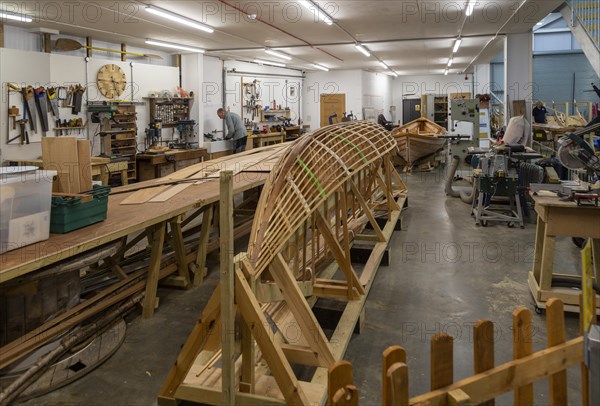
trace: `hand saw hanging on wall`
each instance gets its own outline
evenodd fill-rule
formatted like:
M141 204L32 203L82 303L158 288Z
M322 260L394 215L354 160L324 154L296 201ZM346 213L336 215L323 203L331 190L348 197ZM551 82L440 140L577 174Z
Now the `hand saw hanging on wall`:
M35 94L34 89L32 86L28 86L21 89L25 104L27 113L29 117L29 121L30 127L33 132L36 132L36 117Z

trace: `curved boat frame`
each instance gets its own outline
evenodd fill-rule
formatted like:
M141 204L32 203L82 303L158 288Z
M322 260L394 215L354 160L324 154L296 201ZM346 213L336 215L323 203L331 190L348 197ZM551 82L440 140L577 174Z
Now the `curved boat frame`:
M400 213L406 189L390 160L397 146L393 139L382 127L370 122L348 122L322 128L291 143L273 169L263 189L256 212L247 253L237 255L232 277L223 258L224 240L222 236L221 283L206 306L159 395L159 404L167 404L175 398L217 404L225 400L265 402L269 404L321 404L326 394L327 368L342 357ZM347 303L342 319L346 318L345 325L328 341L311 308L319 297L341 300ZM372 253L359 276L352 264L350 249L355 239L371 243ZM291 364L313 367L314 374L309 382L297 379ZM219 337L218 331L234 326L233 320L238 320L233 328L241 343L241 355L233 350L232 335ZM221 194L221 221L227 222L227 197ZM387 219L385 226L381 228L377 216ZM373 233L364 233L367 223L371 225ZM342 277L333 279L338 269Z

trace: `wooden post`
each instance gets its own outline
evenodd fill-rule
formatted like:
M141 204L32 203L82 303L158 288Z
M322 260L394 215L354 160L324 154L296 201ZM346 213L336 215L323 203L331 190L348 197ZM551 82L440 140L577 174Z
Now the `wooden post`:
M532 317L531 313L527 308L519 307L513 311L513 359L516 360L532 354ZM514 390L514 404L517 405L529 406L533 405L533 384L527 384Z
M121 56L121 60L122 62L126 62L126 55L127 47L125 43L121 43L121 52L122 50Z
M291 271L280 253L273 260L272 265L273 271L271 275L278 286L291 312L294 316L302 333L312 350L318 354L320 366L327 367L331 366L335 361L334 357L326 337L309 305L297 284Z
M234 287L234 271L233 252L234 248L233 225L233 171L222 171L220 175L220 214L219 218L220 230L220 265L221 297L221 318L222 328L221 337L222 359L222 397L224 405L235 405L235 356L234 352L235 336Z
M0 23L0 48L3 48L4 46L4 24L2 23Z
M87 38L86 36L86 46L89 48L86 48L86 56L88 57L92 57L92 51L91 47L93 46L92 43L92 39L89 35ZM110 151L109 153L106 154L110 154Z
M551 298L546 302L547 341L548 347L552 347L561 344L565 342L564 320L564 311L563 304L559 299ZM550 403L553 406L568 405L567 394L567 371L563 370L550 376L549 377Z
M178 216L170 220L171 232L171 244L173 248L178 266L179 277L183 288L189 288L190 284L188 267L184 244L182 229L181 225L182 221L182 216Z
M582 406L590 406L590 392L589 375L589 371L587 367L585 362L581 362L581 378ZM589 327L584 325L583 311L580 311L579 324L579 332L582 337L587 333L587 327ZM583 309L584 304L583 301L583 292L579 296L579 303L580 309ZM592 308L596 309L595 295L592 295L592 301L593 305Z
M405 363L397 362L388 367L385 381L388 386L389 384L388 395L389 403L382 402L384 406L392 405L399 406L409 406L409 378L407 365Z
M206 268L205 268L207 252L207 247L209 239L211 226L213 218L213 207L212 205L204 211L203 215L197 255L195 263L196 271L193 282L194 286L199 286L203 281L204 277L206 274Z
M389 370L393 364L400 363L406 364L406 353L404 349L398 345L394 345L387 348L382 355L382 405L387 406L395 403L392 402L391 390L393 386L393 381L390 381L389 376Z
M43 48L45 53L51 53L51 35L48 33L44 33L43 36Z
M449 335L445 333L438 333L431 338L431 391L445 387L453 383L453 338Z
M156 304L156 296L164 241L165 229L165 221L153 226L152 232L147 235L152 235L151 254L150 261L148 269L144 302L143 303L143 307L142 318L147 319L153 317Z
M347 361L338 361L330 367L328 371L328 405L333 406L358 406L359 395L358 390L353 383L352 364Z
M494 326L492 322L488 320L478 320L473 327L474 351L474 373L477 374L482 373L493 368L495 364L494 353ZM483 406L494 406L495 402L494 398L487 401L481 404Z
M237 303L244 319L251 329L258 345L285 399L288 404L309 404L309 400L306 396L285 356L280 344L276 342L274 335L266 318L243 273L240 269L236 269L236 285L235 294Z

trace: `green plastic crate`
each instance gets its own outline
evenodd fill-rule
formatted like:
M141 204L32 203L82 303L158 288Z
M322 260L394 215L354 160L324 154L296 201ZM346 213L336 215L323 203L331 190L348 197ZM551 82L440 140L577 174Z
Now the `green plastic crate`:
M107 216L108 202L108 198L110 191L110 186L101 186L95 185L91 191L83 192L80 194L89 194L93 196L92 200L85 202L81 202L81 197L67 197L53 196L51 208L50 232L63 234L105 220Z

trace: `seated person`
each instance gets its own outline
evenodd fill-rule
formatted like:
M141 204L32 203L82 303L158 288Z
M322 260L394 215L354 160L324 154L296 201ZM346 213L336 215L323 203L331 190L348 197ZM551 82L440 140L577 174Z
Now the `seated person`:
M538 101L532 111L532 115L534 119L534 122L540 124L547 124L547 118L546 120L547 110L542 101Z

